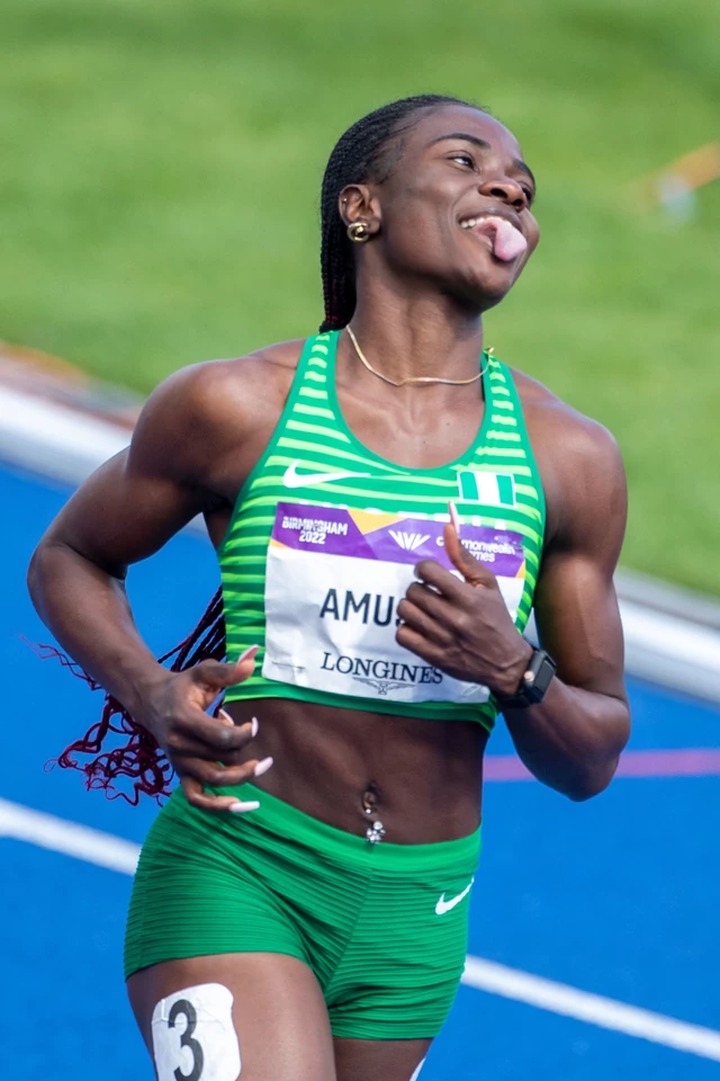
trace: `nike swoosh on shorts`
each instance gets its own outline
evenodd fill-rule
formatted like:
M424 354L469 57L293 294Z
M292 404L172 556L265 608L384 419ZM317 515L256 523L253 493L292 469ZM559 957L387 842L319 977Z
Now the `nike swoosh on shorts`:
M359 478L370 477L369 473L344 470L335 472L315 472L297 473L298 461L293 461L284 472L282 479L284 486L290 488L297 488L305 486L314 486L319 484L353 478Z
M474 877L467 886L458 894L446 901L444 892L437 902L435 908L436 915L443 915L458 905L467 895L470 891L474 882Z

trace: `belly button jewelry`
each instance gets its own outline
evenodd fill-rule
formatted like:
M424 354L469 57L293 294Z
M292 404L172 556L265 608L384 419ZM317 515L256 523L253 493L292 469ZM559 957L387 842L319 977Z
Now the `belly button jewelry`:
M381 821L377 820L369 825L366 831L366 837L369 843L374 844L381 842L385 835L386 831Z

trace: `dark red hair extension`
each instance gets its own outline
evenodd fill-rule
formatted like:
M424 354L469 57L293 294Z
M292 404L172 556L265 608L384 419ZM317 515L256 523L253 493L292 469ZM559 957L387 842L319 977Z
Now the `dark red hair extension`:
M103 789L109 798L121 797L136 806L142 794L159 799L170 795L173 768L154 738L134 721L123 705L111 695L106 694L103 710L99 721L92 725L85 735L68 746L51 765L58 764L63 768L75 768L85 773L87 789ZM205 659L225 660L225 630L221 591L219 588L194 630L178 646L158 659L162 664L174 658L169 666L171 671L185 670ZM42 645L35 649L44 658L53 657L94 690L101 689L100 685L77 664L52 646ZM102 751L103 744L114 735L130 737L119 746ZM118 777L130 778L132 793L116 787L115 782ZM76 754L93 756L89 762L81 763L75 758Z

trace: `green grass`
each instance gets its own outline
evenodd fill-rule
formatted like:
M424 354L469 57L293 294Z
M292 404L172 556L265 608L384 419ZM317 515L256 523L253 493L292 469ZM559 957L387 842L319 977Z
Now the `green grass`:
M358 116L393 97L428 90L454 93L486 104L515 131L540 182L537 211L544 235L539 251L514 294L487 319L488 339L501 357L537 376L574 405L610 426L624 451L631 485L631 514L623 565L720 595L720 456L715 447L720 403L720 243L720 183L700 191L694 220L681 223L648 203L634 182L697 146L719 138L720 48L715 0L555 0L509 0L503 5L468 4L466 0L368 0L360 7L319 0L102 0L4 0L0 17L0 140L5 150L0 178L0 338L47 350L111 381L147 391L170 370L199 359L240 354L265 342L310 333L322 315L317 267L317 207L320 175L335 138Z

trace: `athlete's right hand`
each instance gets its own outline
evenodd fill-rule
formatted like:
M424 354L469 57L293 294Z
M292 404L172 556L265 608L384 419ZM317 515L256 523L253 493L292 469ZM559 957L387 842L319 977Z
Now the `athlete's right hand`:
M241 802L235 797L204 792L205 787L233 786L249 781L272 766L272 759L247 758L247 746L257 732L257 719L237 727L228 714L221 710L216 718L205 712L224 689L248 678L253 671L257 647L251 647L233 664L207 660L181 672L168 672L145 699L147 715L135 718L152 733L177 774L188 802L204 810L242 812L257 809L258 802Z

